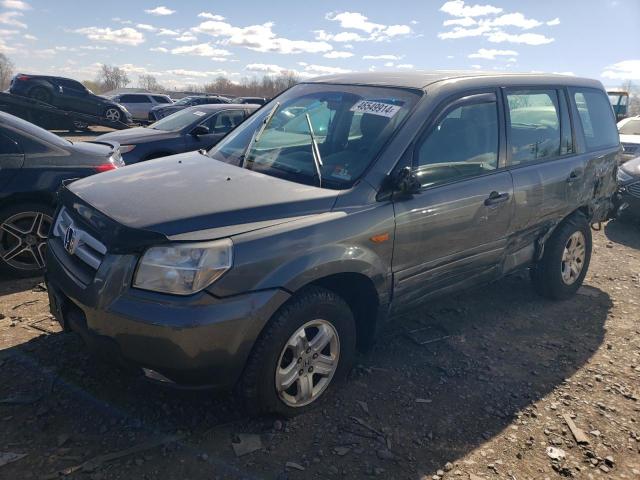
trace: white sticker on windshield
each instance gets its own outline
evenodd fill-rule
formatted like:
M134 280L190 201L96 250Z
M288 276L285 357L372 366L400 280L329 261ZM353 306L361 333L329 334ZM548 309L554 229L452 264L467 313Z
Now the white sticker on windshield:
M380 102L364 100L360 100L355 104L351 107L350 111L369 114L377 115L386 117L391 118L400 110L400 106Z
M207 113L205 112L200 111L196 111L194 112L193 113L193 114L200 117L201 116L203 116Z

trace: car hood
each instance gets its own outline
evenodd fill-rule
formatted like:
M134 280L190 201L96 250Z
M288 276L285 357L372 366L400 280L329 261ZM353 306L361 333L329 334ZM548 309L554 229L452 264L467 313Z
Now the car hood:
M626 172L636 177L640 177L640 157L636 157L624 163L620 168Z
M136 144L167 139L176 137L178 134L175 132L168 132L160 130L156 130L149 128L137 127L129 129L114 131L100 136L95 140L102 141L115 141L122 145L129 144Z
M294 220L306 216L330 211L338 195L337 191L299 184L223 163L196 152L190 152L130 166L79 180L68 186L71 192L109 218L128 228L145 230L172 238L200 240L229 236Z

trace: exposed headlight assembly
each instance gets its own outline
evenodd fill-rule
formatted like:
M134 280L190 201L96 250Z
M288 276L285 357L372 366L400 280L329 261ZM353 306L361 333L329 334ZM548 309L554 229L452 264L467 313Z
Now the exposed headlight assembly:
M633 176L631 175L621 168L618 168L617 173L617 181L621 183L624 183L629 181L633 179Z
M135 288L178 295L188 295L196 293L210 285L224 274L232 265L232 255L233 245L230 238L216 241L207 242L176 244L149 248L139 261L133 284Z

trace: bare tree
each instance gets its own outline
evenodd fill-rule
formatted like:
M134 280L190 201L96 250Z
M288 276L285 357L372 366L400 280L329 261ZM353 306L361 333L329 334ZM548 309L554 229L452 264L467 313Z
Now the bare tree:
M5 54L0 52L0 91L4 90L9 87L10 80L13 75L14 64Z
M191 87L190 90L195 91L199 91L203 90L207 93L217 93L222 95L239 96L259 96L271 98L283 91L299 82L299 77L293 72L287 72L277 76L265 76L261 79L253 78L244 78L238 83L232 81L222 76L216 78L216 80L201 87Z
M99 82L91 80L83 80L81 83L88 89L92 92L96 94L104 93L103 92L102 86Z
M103 64L99 73L95 81L102 86L102 90L106 92L120 88L126 87L130 82L128 77L126 71L117 66L111 66Z
M156 78L152 75L140 75L138 79L138 86L151 92L157 92L165 90L159 83Z

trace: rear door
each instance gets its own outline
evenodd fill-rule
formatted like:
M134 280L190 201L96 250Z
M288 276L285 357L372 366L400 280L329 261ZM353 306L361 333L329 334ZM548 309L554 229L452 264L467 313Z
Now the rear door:
M24 163L24 153L22 147L12 138L8 136L6 131L0 129L0 199L2 196L2 190L15 176L22 167Z
M71 111L95 115L98 113L97 101L86 89L83 85L76 81L68 79L59 79L58 82L59 83L58 88L61 95L61 100L64 104L64 108Z
M444 107L414 146L412 166L422 183L421 191L408 198L399 198L394 201L396 228L393 261L395 307L397 312L409 309L435 293L495 278L501 273L501 262L505 250L513 208L513 190L511 177L504 167L504 125L500 120L502 107L496 89L456 99Z
M503 90L505 108L507 143L507 163L513 178L515 200L514 233L514 248L523 247L532 242L563 218L579 207L578 197L585 179L585 158L576 152L566 88L541 87L509 88Z

